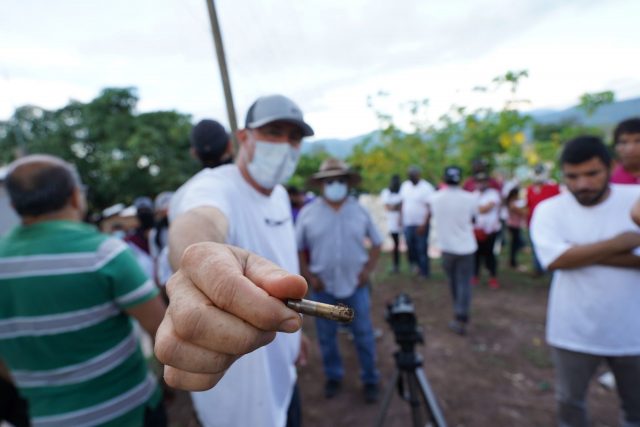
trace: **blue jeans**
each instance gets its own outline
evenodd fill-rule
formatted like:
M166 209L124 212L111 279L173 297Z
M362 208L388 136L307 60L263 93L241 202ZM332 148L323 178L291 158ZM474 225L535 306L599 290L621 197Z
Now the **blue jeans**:
M417 264L419 267L421 275L427 277L430 275L430 270L429 259L427 255L428 245L429 226L428 223L424 233L421 235L417 233L418 226L405 226L404 229L405 238L407 246L409 259L411 264Z
M363 286L357 288L354 294L346 298L337 298L330 294L323 291L313 293L313 300L329 304L336 304L341 303L353 308L355 315L354 320L348 326L353 334L360 366L360 378L364 384L377 384L379 380L379 373L376 367L376 360L375 339L370 314L370 304L369 289ZM326 379L341 380L345 374L337 342L337 334L338 322L316 317L317 334L320 346Z

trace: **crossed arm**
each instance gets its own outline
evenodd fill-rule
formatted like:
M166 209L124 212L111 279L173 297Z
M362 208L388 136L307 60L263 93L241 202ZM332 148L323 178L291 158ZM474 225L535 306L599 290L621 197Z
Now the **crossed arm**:
M636 232L624 232L612 238L591 244L577 245L570 248L563 253L548 266L548 270L565 269L572 269L597 264L620 267L640 268L640 258L631 252L640 245L640 233Z

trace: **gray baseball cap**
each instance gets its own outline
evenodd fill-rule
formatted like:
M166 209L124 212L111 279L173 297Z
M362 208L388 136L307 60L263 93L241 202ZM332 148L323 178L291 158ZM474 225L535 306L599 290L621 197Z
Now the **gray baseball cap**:
M251 129L259 127L275 121L284 121L298 126L302 131L304 136L310 136L314 135L313 129L304 121L302 112L298 106L290 99L281 95L271 95L258 98L248 110L245 123L245 127Z

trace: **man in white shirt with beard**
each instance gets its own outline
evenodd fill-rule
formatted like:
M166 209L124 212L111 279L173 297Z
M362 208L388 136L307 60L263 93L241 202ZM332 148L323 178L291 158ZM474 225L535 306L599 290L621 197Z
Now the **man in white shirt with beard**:
M537 254L543 266L554 272L548 307L547 340L551 347L556 373L556 397L558 404L558 419L561 426L588 426L585 398L589 383L600 363L606 362L614 374L623 412L622 426L640 426L640 304L640 258L637 250L640 245L640 230L631 218L632 205L640 194L640 186L608 184L611 171L611 156L599 137L583 136L567 142L561 155L560 162L567 191L544 201L537 206L532 219L531 232Z
M300 351L300 333L280 333L297 331L300 326L299 316L267 293L280 299L304 297L306 287L301 277L291 277L284 272L297 274L299 269L295 236L287 192L281 185L294 173L299 157L302 138L314 134L297 105L282 95L260 97L247 112L245 128L237 132L240 147L235 164L202 170L178 190L170 209L170 258L174 270L181 268L170 280L168 292L173 310L164 320L157 338L156 353L160 361L166 363L165 378L170 385L192 390L204 390L219 381L216 388L191 394L200 421L205 426L265 426L280 427L299 424L300 412L297 397L295 363ZM206 245L188 246L198 242L217 242L236 246ZM253 254L258 254L285 270L279 270ZM256 304L239 304L248 300L263 301ZM273 330L281 331L273 338Z

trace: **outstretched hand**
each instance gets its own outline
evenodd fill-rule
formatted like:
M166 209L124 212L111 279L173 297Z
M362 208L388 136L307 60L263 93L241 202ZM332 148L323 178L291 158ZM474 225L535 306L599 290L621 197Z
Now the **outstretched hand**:
M191 245L184 252L179 270L172 276L167 285L170 303L156 336L155 353L160 362L165 364L164 377L167 384L175 388L196 391L212 388L222 377L231 364L241 356L269 343L275 338L276 332L295 332L301 328L302 322L300 315L283 304L282 299L301 299L307 291L306 281L300 276L288 273L269 261L242 249L227 245L207 242Z

